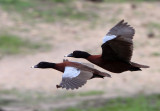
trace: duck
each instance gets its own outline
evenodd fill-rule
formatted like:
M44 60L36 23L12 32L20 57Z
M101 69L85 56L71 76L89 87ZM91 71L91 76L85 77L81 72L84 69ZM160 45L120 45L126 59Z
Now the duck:
M98 55L92 55L85 51L76 50L69 54L64 57L67 57L82 58L87 60L92 63L104 69L114 73L121 73L127 71L141 71L141 68L148 68L150 67L146 65L142 65L134 62L131 62L131 60L133 53L133 37L135 33L135 29L129 25L128 24L128 23L123 20L119 21L114 27L110 29L108 33L103 37L103 42L101 46L102 50L102 54Z
M107 73L103 72L100 71L94 68L94 66L88 63L73 62L66 59L64 59L63 62L59 63L46 62L44 61L40 62L36 65L32 66L32 68L39 68L44 69L51 68L61 72L63 72L62 79L59 85L56 85L57 88L64 88L68 90L69 89L73 90L76 89L77 89L81 87L85 84L86 84L87 80L93 79L94 78L98 78L111 77L111 75Z

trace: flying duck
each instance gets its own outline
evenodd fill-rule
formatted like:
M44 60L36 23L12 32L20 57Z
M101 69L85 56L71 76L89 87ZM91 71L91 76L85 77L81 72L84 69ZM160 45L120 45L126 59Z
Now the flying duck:
M86 84L87 80L94 78L98 78L111 77L108 73L102 72L93 68L94 67L90 64L81 63L68 61L69 60L63 60L63 62L61 63L55 63L45 62L41 62L34 66L31 67L34 68L40 68L44 69L48 68L52 68L61 72L63 72L62 79L62 80L59 85L56 85L57 88L66 88L67 90L70 89L79 89L77 88L84 86L82 85Z
M92 55L87 52L83 51L79 51L77 50L72 53L68 55L67 56L67 57L82 58L86 59L92 63L97 65L104 69L108 70L108 71L116 73L120 73L126 71L140 71L142 67L143 68L149 68L149 66L143 65L137 63L131 62L131 59L133 51L133 42L132 40L135 33L135 32L134 28L127 24L129 23L125 22L122 20L112 28L110 30L104 37L103 40L103 44L101 45L102 49L102 54L100 55Z

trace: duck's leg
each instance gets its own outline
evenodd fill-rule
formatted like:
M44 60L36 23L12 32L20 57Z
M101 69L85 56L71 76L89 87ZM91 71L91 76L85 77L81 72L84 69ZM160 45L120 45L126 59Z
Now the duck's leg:
M57 88L61 88L63 86L59 85L56 85Z

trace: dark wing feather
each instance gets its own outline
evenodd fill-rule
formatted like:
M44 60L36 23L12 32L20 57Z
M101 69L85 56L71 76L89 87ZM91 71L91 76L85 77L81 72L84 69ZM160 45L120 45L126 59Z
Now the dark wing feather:
M121 21L117 24L111 29L110 30L107 34L108 35L114 35L118 36L121 35L123 39L128 39L126 40L130 39L133 39L134 33L135 35L135 30L133 29L134 28L129 25L128 24L126 21L125 23L123 19L122 21Z
M108 43L104 43L101 47L102 47L102 59L107 60L116 60L117 56L117 54L115 52Z
M102 58L106 60L117 60L117 59L129 62L131 60L133 49L133 44L132 40L135 33L135 31L132 27L122 20L109 31L106 36L113 35L114 35L117 37L113 39L105 42L102 46Z

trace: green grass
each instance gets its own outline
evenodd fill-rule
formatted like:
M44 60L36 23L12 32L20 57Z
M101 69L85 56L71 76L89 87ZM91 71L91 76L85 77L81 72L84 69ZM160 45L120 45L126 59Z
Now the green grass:
M78 106L67 108L65 108L65 111L159 111L160 109L160 94L156 94L147 96L144 96L143 94L132 97L126 97L122 98L122 97L110 99L102 98L101 97L97 99L89 100L87 100L81 103L80 102ZM68 99L66 98L62 98L64 94L65 95L69 92L66 92L62 94L49 93L37 91L21 91L14 89L11 90L0 90L0 106L15 107L19 106L24 107L29 106L27 107L34 106L40 106L42 105L47 107L48 104L52 105L53 104L58 101L60 105L61 102L60 101L64 102L65 99ZM85 92L76 94L80 96L86 96L103 94L105 92L99 91L88 91L90 92ZM56 110L50 107L47 110L40 107L36 107L36 108L40 108L36 110L44 111L42 110L49 111L54 111ZM71 96L67 97L74 100L76 98L72 96ZM58 109L55 111L64 111L64 109Z
M6 9L20 11L27 10L25 9L32 7L30 6L35 6L32 4L33 3L29 1L31 0L1 0L0 3L1 6Z
M158 1L160 0L103 0L106 2L149 2Z
M102 95L105 93L102 91L101 91L94 90L85 92L73 93L66 93L66 94L61 96L60 98L71 98L78 97L91 96L98 95Z
M105 101L104 105L102 105L98 107L93 107L95 106L90 106L90 108L85 108L87 109L82 108L82 105L81 108L74 107L66 109L65 111L159 111L160 109L160 95L154 95L146 96L140 95L140 96L124 98L118 98L107 100ZM86 103L85 101L85 106L88 106L86 105L90 103L88 102L94 102L92 101L87 101ZM97 104L100 104L100 103L97 103L100 101L98 100L96 101L95 101L97 106Z
M66 92L61 94L61 93L56 94L54 93L49 93L38 91L29 90L25 90L21 91L16 89L13 89L9 90L0 90L0 106L15 106L19 105L24 107L33 105L50 104L54 104L54 102L58 101L62 101L69 98L73 98L85 96L98 95L104 93L101 91L92 91L80 93L74 93ZM49 111L53 111L51 110L46 110Z
M160 23L158 22L149 22L147 25L147 27L151 30L155 29L160 30Z
M150 55L153 56L157 57L160 56L160 52L154 52Z
M27 20L30 18L31 20L38 21L43 21L43 20L48 22L52 22L65 20L69 19L76 20L81 20L96 19L98 16L99 15L95 13L94 10L89 12L86 10L80 10L76 7L78 6L74 4L74 0L38 0L9 0L7 1L3 0L5 1L0 1L0 6L3 6L1 7L9 12L16 12L20 13L25 20Z
M5 105L5 106L16 105L21 105L25 106L24 105L28 106L48 103L58 101L56 100L65 99L60 97L64 95L61 94L49 93L41 91L27 90L23 90L11 89L9 90L0 90L0 106ZM7 101L9 102L6 102Z
M31 41L27 39L23 39L19 37L14 35L4 34L2 35L0 35L0 53L3 55L10 55L22 53L30 52L38 50L43 49L43 50L49 48L49 45L35 42L31 42Z
M79 92L80 93L67 92L60 94L62 93L55 94L53 95L52 93L48 93L37 91L30 91L28 90L24 91L20 91L16 89L12 89L10 90L0 90L0 96L3 95L13 96L17 98L22 100L24 102L35 102L33 103L38 102L36 103L44 101L51 101L49 100L53 101L62 99L62 100L67 98L71 98L80 97L86 96L101 95L105 93L102 91L95 91ZM1 101L0 101L1 103L3 102Z
M93 90L94 91L82 92L77 95L82 96L88 96L97 95L101 95L105 93L103 91L99 91Z
M86 21L96 21L99 16L99 11L95 10L91 10L94 8L98 6L100 4L93 4L87 5L84 0L84 2L81 9L79 9L79 7L76 2L76 0L1 0L0 2L0 6L5 10L9 12L11 13L9 14L19 13L25 21L30 21L28 20L40 22L42 21L49 22L61 22L65 20ZM109 2L115 3L116 2L129 2L133 0L104 0L106 4ZM135 2L150 1L157 1L155 0L134 0Z
M65 3L73 1L74 0L50 0L53 2L61 3Z

